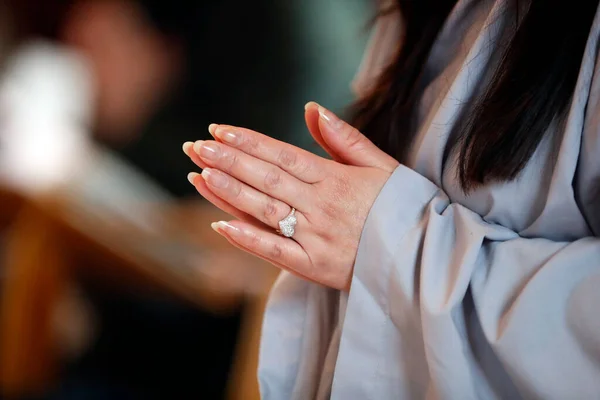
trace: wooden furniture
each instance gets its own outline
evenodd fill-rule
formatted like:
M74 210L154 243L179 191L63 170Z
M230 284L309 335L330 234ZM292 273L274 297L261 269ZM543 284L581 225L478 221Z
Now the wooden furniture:
M140 212L145 216L139 221L125 220L67 193L58 193L42 199L29 199L4 190L0 194L0 218L6 231L6 247L3 257L4 276L2 280L0 311L0 388L7 397L42 393L56 382L60 362L53 330L53 310L69 282L78 274L91 274L112 284L142 286L146 289L160 290L214 312L228 313L245 303L245 315L230 386L230 399L258 399L258 389L255 374L260 326L268 289L276 276L276 269L235 249L211 230L208 223L224 218L223 214L213 207L203 203L177 204L140 204ZM78 260L95 260L90 265ZM83 264L87 270L80 271Z
M0 229L2 229L9 225L14 219L14 217L18 212L20 208L25 202L25 198L21 195L13 191L7 189L0 186Z

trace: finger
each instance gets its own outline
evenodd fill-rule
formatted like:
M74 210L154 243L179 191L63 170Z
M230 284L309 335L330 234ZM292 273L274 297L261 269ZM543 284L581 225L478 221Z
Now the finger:
M291 213L291 207L282 201L273 198L243 183L221 171L211 168L205 168L202 172L202 176L210 190L228 204L260 221L274 229L279 229L279 222ZM297 222L305 228L309 226L308 222L299 211L296 215ZM302 231L306 234L306 228ZM295 238L299 238L297 234Z
M193 151L193 146L194 142L185 142L183 145L183 151L199 168L203 169L206 167L206 163Z
M256 219L244 212L239 210L216 195L208 188L206 183L200 174L193 172L188 175L188 180L204 198L223 211L239 219L250 223L254 222L257 223Z
M345 160L344 160L330 148L324 140L321 134L319 125L319 121L318 104L314 102L310 102L305 105L305 121L309 131L314 140L331 156L333 160L341 163L345 163Z
M227 203L217 196L207 188L206 184L200 174L194 172L188 173L188 180L204 198L223 211L237 218L251 223L255 219L249 215L239 210ZM206 165L193 150L193 142L185 142L183 145L183 151L193 162L201 168L205 168Z
M320 181L324 178L324 167L327 161L321 157L292 145L277 140L257 132L247 129L232 126L212 124L209 129L215 138L256 158L277 166L292 176L306 183L314 183Z
M260 191L284 202L295 208L302 210L311 205L313 201L307 196L312 190L311 185L297 179L276 166L247 154L239 150L215 141L197 141L194 145L194 150L208 166L222 171L255 188Z
M230 244L239 249L245 252L263 260L270 263L279 268L303 279L308 280L315 283L319 283L317 281L299 273L298 271L292 270L280 263L276 261L267 259L266 257L256 254L251 250L243 246L230 237L223 229L219 229L219 222L211 223L211 228L216 232L225 238Z
M398 166L399 162L378 148L359 131L339 118L332 112L319 105L318 107L320 132L324 140L330 148L350 165L368 167L375 167L391 172Z
M230 222L220 221L211 225L215 231L225 236L229 241L254 255L266 260L284 269L295 273L312 280L315 278L314 273L309 256L299 244L293 240L283 237L268 230L262 229L242 221L232 221Z

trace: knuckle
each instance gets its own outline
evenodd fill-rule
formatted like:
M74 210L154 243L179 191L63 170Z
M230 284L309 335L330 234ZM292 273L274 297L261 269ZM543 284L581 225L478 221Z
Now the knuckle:
M309 172L313 166L312 162L302 157L296 152L288 149L283 149L279 154L277 160L278 164L285 170L295 175L302 176Z
M273 244L269 246L269 248L268 253L269 251L268 257L272 259L279 259L282 257L283 253L283 249L281 245L277 243L273 243Z
M280 186L282 182L282 178L280 173L279 172L272 169L266 175L264 179L264 185L267 190L272 190L276 189Z
M242 185L238 182L234 182L231 186L231 194L233 198L234 199L238 200L242 198L243 196L243 190Z
M281 150L278 156L278 163L283 166L287 168L292 168L296 167L298 159L297 154L296 152L291 151L287 149L282 149L284 150Z
M263 211L263 214L265 221L270 221L277 216L278 212L278 203L275 199L271 198L270 197L266 204Z
M238 162L238 158L237 154L234 153L236 152L229 152L225 154L224 159L225 160L224 165L225 163L224 168L226 172L231 172L235 167Z
M343 135L345 136L347 145L349 148L354 149L359 148L363 142L363 135L355 128L347 124L343 129Z

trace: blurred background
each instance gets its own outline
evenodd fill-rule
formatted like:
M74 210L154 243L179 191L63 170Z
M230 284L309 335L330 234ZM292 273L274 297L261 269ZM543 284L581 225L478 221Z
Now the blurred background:
M210 230L209 223L223 218L222 213L200 197L185 177L196 168L180 150L185 141L209 138L207 127L212 122L245 126L321 154L304 126L303 105L313 99L341 114L352 99L350 83L358 67L369 35L368 24L374 14L373 0L202 0L0 0L0 395L8 399L257 399L256 365L261 319L268 291L279 271L234 249Z

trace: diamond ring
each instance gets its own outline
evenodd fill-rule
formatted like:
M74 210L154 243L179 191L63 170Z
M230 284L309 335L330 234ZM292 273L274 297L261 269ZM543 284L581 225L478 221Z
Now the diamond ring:
M295 226L297 223L297 218L295 215L295 208L292 208L289 214L283 219L278 222L279 228L277 232L281 234L286 237L290 238L294 235L295 231Z

